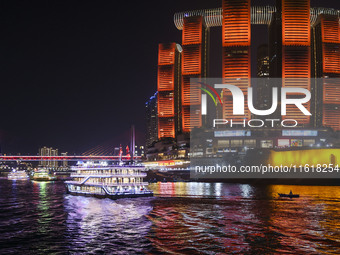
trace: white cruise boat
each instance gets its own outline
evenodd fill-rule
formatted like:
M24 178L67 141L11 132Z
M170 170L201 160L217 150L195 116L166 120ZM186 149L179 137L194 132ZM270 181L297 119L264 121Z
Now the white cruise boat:
M7 178L10 180L28 180L29 178L29 177L25 170L14 170L16 169L12 170L13 171L9 173Z
M153 196L153 192L145 188L148 184L147 182L143 182L143 178L146 177L145 168L142 166L126 165L128 166L114 165L107 165L106 163L96 164L88 161L87 163L79 165L71 169L75 172L71 175L72 181L66 181L67 189L68 193L75 195L91 196L98 197L108 197L113 199L129 197L140 197Z
M39 169L35 171L32 178L34 179L32 180L39 181L53 181L57 179L57 178L49 173L48 169L43 168L39 168Z

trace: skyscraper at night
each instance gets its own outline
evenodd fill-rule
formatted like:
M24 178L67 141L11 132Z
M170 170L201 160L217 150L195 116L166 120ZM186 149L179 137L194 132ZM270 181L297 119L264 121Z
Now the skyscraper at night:
M251 54L250 50L251 40L251 13L250 15L251 5L250 0L222 0L222 44L223 48L222 53L222 77L224 83L228 83L228 80L234 80L235 78L240 79L234 84L241 89L245 96L247 96L247 89L251 86L250 82L251 74ZM233 102L230 90L223 89L223 102L222 117L225 119L232 115L233 109ZM233 116L235 121L241 121L244 119L248 120L251 116L249 111L247 108L244 115Z
M311 66L311 39L310 32L311 22L310 24L311 17L310 4L309 0L284 0L277 1L276 8L277 10L274 15L269 27L270 36L269 37L271 67L270 70L270 77L282 78L282 88L298 87L310 90ZM287 115L281 117L284 119L296 119L300 125L305 125L309 126L310 122L310 116L302 114L295 106L287 105ZM310 111L310 103L307 103L303 106ZM291 94L290 97L298 97L298 94Z
M252 87L251 80L252 55L251 50L251 25L267 25L269 37L268 46L262 45L258 50L258 69L255 73L262 78L283 78L278 88L302 88L311 91L312 100L302 105L311 113L313 117L303 114L296 106L287 104L287 115L280 115L280 103L272 118L283 120L296 120L300 129L320 129L324 132L330 128L334 131L340 131L339 85L336 81L331 79L340 76L340 60L339 49L340 43L339 30L339 11L334 9L318 7L310 8L310 0L277 0L275 6L251 6L251 0L221 0L222 8L181 12L174 15L175 26L182 31L182 51L176 50L180 47L174 43L170 44L160 44L159 51L158 91L163 96L158 99L158 104L163 106L158 108L159 125L158 138L175 138L177 134L187 134L195 128L201 127L209 132L214 132L211 126L205 124L205 118L201 113L201 103L202 85L194 83L190 78L209 78L209 67L210 27L222 27L221 41L222 45L222 79L223 83L231 82L242 90L247 106L247 98L248 88ZM233 147L245 147L248 143L252 146L269 148L273 147L288 146L295 144L305 146L317 143L316 137L295 137L299 142L292 141L292 137L288 139L279 139L283 134L281 129L275 126L270 136L264 129L255 136L242 139L234 137L224 143L229 146L229 151ZM231 118L236 122L248 121L253 117L246 106L244 115L233 115L233 103L231 91L224 89L220 95L223 102L219 117L225 119ZM267 109L271 107L271 90L273 85L263 84L259 87L258 84L253 88L261 105L257 105L258 109ZM324 78L323 84L311 83L311 77ZM302 95L296 92L288 94L288 98L298 98ZM175 116L181 116L177 123L180 128L176 128L176 120L172 122ZM181 61L181 69L173 72ZM177 87L181 92L179 96L175 96ZM215 140L215 136L206 140ZM232 143L231 139L240 139ZM180 103L175 104L175 97ZM214 147L213 142L209 146Z
M44 146L44 147L39 149L39 155L42 156L58 156L58 149L53 149L52 147L48 147ZM41 161L40 164L41 166L51 168L57 168L58 166L58 161Z
M146 147L148 147L158 140L158 124L157 103L157 96L158 92L157 92L146 102L145 107L146 128ZM115 148L115 153L117 151L118 152L113 155L119 155L119 148Z
M180 74L181 54L182 50L181 46L175 43L166 43L162 44L159 44L158 57L158 78L157 85L158 91L157 100L158 122L158 139L167 138L175 138L180 126L180 119L178 115L180 114L180 108L179 104L180 100Z
M202 78L207 77L208 73L209 43L209 29L205 24L203 16L198 15L196 16L184 17L183 20L182 43L183 47L182 60L182 131L186 133L191 131L192 128L198 128L202 126L201 109L201 97L200 84L191 82L190 78Z
M312 76L316 78L323 78L314 82L313 87L313 92L312 103L313 107L312 111L314 116L313 121L315 126L324 126L331 127L335 130L340 130L340 82L335 78L340 78L340 31L339 18L334 15L321 14L312 28L312 43L313 47L312 56ZM318 104L318 102L323 102L323 104Z

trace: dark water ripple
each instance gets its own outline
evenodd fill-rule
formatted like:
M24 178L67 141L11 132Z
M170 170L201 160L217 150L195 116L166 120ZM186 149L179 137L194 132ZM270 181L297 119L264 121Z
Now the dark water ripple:
M278 186L256 186L236 184L180 183L159 183L150 185L157 197L151 198L109 200L67 195L63 182L46 183L42 182L0 180L0 254L212 254L340 254L340 187ZM277 192L289 192L290 188L301 195L300 199L290 200L277 198Z

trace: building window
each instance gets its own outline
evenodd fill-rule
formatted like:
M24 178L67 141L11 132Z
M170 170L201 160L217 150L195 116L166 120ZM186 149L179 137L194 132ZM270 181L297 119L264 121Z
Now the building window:
M230 142L229 144L229 140L218 140L218 149L220 149L229 148Z
M290 145L290 140L288 139L278 139L278 146L281 147L289 147Z
M315 144L315 140L313 139L305 139L303 142L303 146L310 146Z
M244 146L252 147L252 148L256 147L256 140L254 139L245 139L244 142Z
M243 147L243 141L241 140L233 140L229 141L231 142L231 147Z
M273 140L261 140L261 148L273 148Z

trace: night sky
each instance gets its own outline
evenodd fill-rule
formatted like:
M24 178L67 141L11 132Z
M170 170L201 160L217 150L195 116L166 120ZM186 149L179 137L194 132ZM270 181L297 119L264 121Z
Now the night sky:
M181 32L177 30L173 22L173 16L175 12L190 10L221 7L221 0L198 1L196 0L154 1L36 1L0 0L1 37L0 58L0 78L1 90L0 107L1 111L0 122L0 141L2 153L25 153L36 154L40 146L51 146L70 153L81 153L100 144L110 142L116 145L129 143L130 126L135 123L138 143L143 144L145 127L144 110L145 102L157 89L157 58L158 42L181 42ZM210 75L216 77L221 76L221 55L220 28L212 28L211 36ZM253 48L266 41L266 26L259 26L252 29ZM340 1L322 1L312 0L312 6L322 6L340 9ZM273 1L252 1L253 5L273 2Z

